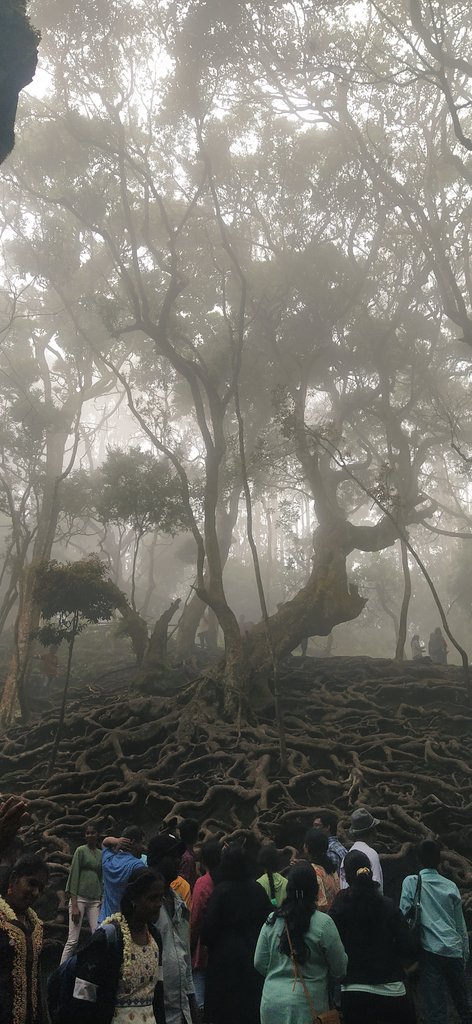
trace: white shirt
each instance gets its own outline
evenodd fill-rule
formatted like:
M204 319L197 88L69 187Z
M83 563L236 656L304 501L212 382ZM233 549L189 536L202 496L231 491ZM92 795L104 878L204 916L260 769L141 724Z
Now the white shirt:
M366 855L370 862L372 870L373 881L379 883L380 891L383 892L383 874L378 853L361 840L356 840L349 851L358 850ZM344 861L340 870L340 885L342 889L348 888L344 871Z

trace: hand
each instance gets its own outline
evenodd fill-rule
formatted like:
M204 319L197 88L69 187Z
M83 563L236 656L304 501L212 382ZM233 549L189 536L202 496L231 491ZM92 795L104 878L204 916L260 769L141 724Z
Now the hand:
M15 837L21 825L27 810L27 803L20 798L13 796L0 805L0 850L6 848L12 841Z
M80 914L79 909L77 903L71 902L71 915L74 925L78 926L80 923Z
M117 844L120 849L124 851L129 851L131 848L131 841L127 838L122 837L117 840Z

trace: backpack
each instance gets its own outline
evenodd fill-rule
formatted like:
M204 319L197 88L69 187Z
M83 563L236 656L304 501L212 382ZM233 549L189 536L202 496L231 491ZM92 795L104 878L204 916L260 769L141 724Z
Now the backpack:
M78 954L75 953L50 974L47 984L47 1006L51 1024L71 1024L74 1018L74 1011L78 1003L74 998L74 992L77 978ZM111 923L101 926L106 935L107 950L112 951L114 955L119 955L120 949L117 928Z

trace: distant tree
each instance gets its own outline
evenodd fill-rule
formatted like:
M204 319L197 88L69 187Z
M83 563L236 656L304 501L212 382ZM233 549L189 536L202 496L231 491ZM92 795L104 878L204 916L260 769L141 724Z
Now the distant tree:
M58 646L65 640L68 648L68 657L61 709L49 766L49 773L53 769L62 732L72 663L74 645L77 635L89 624L110 620L117 605L117 589L107 577L107 567L94 555L87 559L73 563L61 564L53 560L40 566L35 571L34 597L39 607L44 624L37 631L36 635L43 647Z

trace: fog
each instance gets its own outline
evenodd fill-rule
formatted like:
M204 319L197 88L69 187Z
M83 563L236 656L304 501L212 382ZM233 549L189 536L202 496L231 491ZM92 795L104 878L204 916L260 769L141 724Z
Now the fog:
M470 255L472 70L465 57L470 5L445 5L439 44L429 13L404 25L405 5L329 4L82 3L35 1L29 15L42 34L36 80L20 98L14 149L1 168L1 293L0 627L5 658L7 719L16 685L31 672L42 611L33 576L39 565L98 557L148 633L177 597L165 656L178 661L194 651L201 617L208 606L213 641L225 656L232 683L300 651L308 637L307 656L342 655L411 658L411 638L417 633L425 644L438 625L446 632L449 662L463 665L472 619L470 572L472 565L470 346L472 340Z

